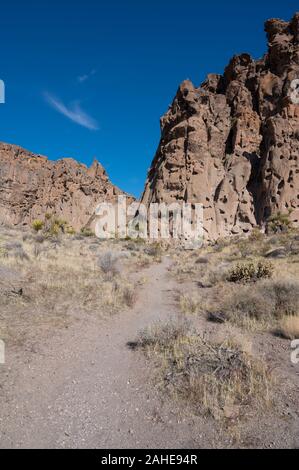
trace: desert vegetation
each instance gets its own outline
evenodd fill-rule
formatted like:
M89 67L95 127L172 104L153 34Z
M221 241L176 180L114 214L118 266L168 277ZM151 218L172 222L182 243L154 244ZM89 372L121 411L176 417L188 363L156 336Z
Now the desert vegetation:
M16 344L21 343L31 336L36 336L36 328L40 335L54 333L56 328L67 328L75 321L84 319L84 315L92 315L100 319L133 307L137 298L137 283L142 280L130 280L130 276L143 267L147 267L161 259L161 250L159 245L148 246L144 243L127 240L100 241L90 232L73 233L69 225L47 214L43 221L35 219L30 230L24 231L2 226L0 234L0 266L1 338Z
M289 229L275 234L266 235L257 230L252 233L249 238L240 238L219 240L215 245L202 248L199 252L183 252L179 254L174 253L175 262L172 269L172 273L179 282L192 285L192 290L181 295L180 300L181 309L185 313L202 315L215 322L228 322L251 329L258 329L272 331L279 327L283 317L292 317L289 321L290 325L299 314L299 236L297 231Z
M261 408L270 406L272 389L270 371L263 361L255 359L247 352L242 350L232 339L228 339L222 343L211 341L198 334L186 321L173 320L165 324L156 324L140 333L137 346L145 351L146 355L155 362L159 381L175 399L179 398L184 400L194 411L205 415L209 415L218 420L237 419L246 414L247 409L253 406Z
M288 226L288 230L276 230L266 235L256 228L249 237L221 239L216 243L204 246L198 250L188 251L170 247L169 253L173 261L169 274L179 287L175 297L180 313L167 321L154 324L140 332L136 342L132 343L135 349L143 351L149 363L154 365L153 382L163 394L192 414L206 417L234 434L235 444L239 446L245 435L254 434L253 428L260 426L251 416L252 410L276 421L287 412L287 406L282 396L286 393L295 397L296 380L290 361L290 348L285 341L299 338L299 233ZM288 376L288 384L282 378Z
M23 349L38 339L48 338L56 332L71 328L78 322L94 321L105 322L117 314L121 316L133 309L139 295L139 287L147 291L146 269L161 263L167 267L164 274L172 284L172 304L173 314L138 331L128 346L147 361L153 389L157 389L160 396L170 401L177 412L202 419L220 433L227 432L233 444L240 446L243 436L252 435L259 424L253 418L252 413L262 413L265 419L273 420L286 419L288 408L284 393L293 398L296 386L291 365L287 342L299 337L299 237L297 231L291 230L266 235L256 230L247 238L224 239L196 250L187 251L177 246L166 246L161 243L147 243L141 239L110 240L101 241L91 233L72 233L63 222L49 217L26 232L2 226L0 237L0 294L1 310L0 337L13 347ZM283 373L287 375L288 381L284 382Z

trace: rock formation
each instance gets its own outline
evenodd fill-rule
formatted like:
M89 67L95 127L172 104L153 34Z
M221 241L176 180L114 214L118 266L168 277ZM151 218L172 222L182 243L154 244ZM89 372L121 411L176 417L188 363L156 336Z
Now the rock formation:
M255 61L247 54L234 56L222 75L209 75L204 83L197 89L189 80L182 83L170 108L161 119L161 141L149 172L142 200L147 205L153 202L171 203L181 200L192 203L201 203L204 208L204 228L207 239L214 240L222 236L248 233L255 226L265 224L270 215L290 210L294 225L299 225L299 106L293 98L296 94L293 80L299 79L299 12L289 22L273 19L266 22L265 28L268 38L268 52L262 59Z
M31 153L17 146L5 144L0 144L0 222L18 226L31 224L34 219L44 219L45 213L50 213L68 222L74 229L79 230L91 221L96 206L103 201L114 202L122 192L110 182L103 167L96 161L88 168L72 159L68 158L56 161L50 161L45 157Z

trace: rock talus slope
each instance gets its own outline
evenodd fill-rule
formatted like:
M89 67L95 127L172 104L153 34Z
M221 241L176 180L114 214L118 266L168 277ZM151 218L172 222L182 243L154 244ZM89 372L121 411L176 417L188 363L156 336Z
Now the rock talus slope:
M291 98L293 81L299 78L299 12L289 22L273 19L266 22L265 29L268 39L268 52L262 59L255 61L246 53L232 58L223 75L210 75L198 89L188 80L182 83L170 108L161 119L161 141L148 174L142 202L147 205L153 202L171 203L181 200L192 203L201 203L204 208L204 228L206 238L212 240L227 235L247 233L255 226L264 224L271 214L290 210L294 225L299 225L299 105Z
M85 226L91 219L98 204L103 201L114 202L122 192L110 182L103 167L95 160L90 169L70 158L55 161L50 161L45 157L31 153L17 146L6 144L0 144L0 222L15 225L27 225L36 219L43 218L47 212L65 220L77 230Z

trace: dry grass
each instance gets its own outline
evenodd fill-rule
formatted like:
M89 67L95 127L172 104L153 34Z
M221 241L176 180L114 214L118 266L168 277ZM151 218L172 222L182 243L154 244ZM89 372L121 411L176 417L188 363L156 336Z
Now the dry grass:
M109 251L104 253L98 258L98 264L104 274L116 275L118 273L117 262L117 258L113 252Z
M299 316L283 316L279 322L279 325L277 330L276 333L280 336L284 338L292 340L297 339L299 339Z
M264 362L256 359L229 340L222 344L214 343L196 334L186 322L172 322L164 325L158 324L149 329L142 332L137 345L143 349L148 357L156 362L160 384L173 396L182 399L191 406L194 411L206 415L210 415L219 420L238 419L245 415L248 407L264 408L271 403L272 387L272 381L271 376Z
M185 293L180 300L181 312L188 314L193 313L198 314L205 313L209 320L220 323L228 321L239 327L252 331L271 330L277 328L280 320L284 315L295 316L299 310L299 233L295 231L276 235L269 237L256 230L248 239L235 238L220 240L213 246L207 246L191 252L181 252L173 253L174 263L172 274L179 281L193 285L190 289L191 293ZM272 250L271 261L262 258ZM198 285L198 290L194 292L194 284ZM275 251L278 247L278 257Z
M205 307L209 319L220 323L225 321L229 321L236 325L253 331L260 330L271 330L277 326L280 319L286 315L295 315L299 309L299 282L294 280L289 280L285 279L284 281L273 280L260 281L254 285L239 285L229 289L223 286L218 296L215 296Z
M2 338L8 338L11 342L16 344L24 338L32 336L57 327L66 327L78 319L82 319L84 315L91 314L97 317L103 317L119 312L125 308L130 308L134 305L136 298L136 292L134 284L128 280L126 272L126 258L121 258L123 250L123 244L118 244L101 242L93 237L81 238L65 234L58 237L43 237L29 232L24 234L20 231L5 230L0 233L0 275L0 330ZM115 268L117 259L121 259L121 272Z
M200 309L200 300L197 294L193 294L189 295L185 294L181 296L179 300L181 311L185 314L189 315L198 313Z

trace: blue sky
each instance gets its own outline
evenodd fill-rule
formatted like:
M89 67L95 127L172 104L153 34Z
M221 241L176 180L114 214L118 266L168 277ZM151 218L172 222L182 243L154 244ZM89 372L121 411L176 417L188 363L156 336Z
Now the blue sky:
M181 81L188 77L198 86L209 72L221 73L232 55L236 53L248 52L258 59L267 50L263 22L272 16L288 19L299 9L299 4L294 0L252 0L248 2L214 0L209 2L190 0L113 0L106 2L99 0L50 0L15 1L1 3L0 28L1 59L0 77L6 84L6 103L0 105L0 140L20 145L34 152L43 154L52 159L70 156L90 166L95 156L105 167L112 181L123 189L138 196L142 191L147 172L159 141L159 118L168 108Z

